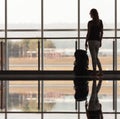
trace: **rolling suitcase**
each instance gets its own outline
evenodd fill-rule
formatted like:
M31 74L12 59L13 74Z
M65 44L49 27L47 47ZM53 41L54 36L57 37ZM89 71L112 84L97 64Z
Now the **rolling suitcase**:
M88 75L88 69L89 61L87 53L85 50L77 49L74 54L75 59L74 66L74 70L75 78L73 82L74 82L74 86L75 92L74 97L76 101L83 101L87 99L88 93L89 92L88 81L87 79L78 78L77 76L84 76Z

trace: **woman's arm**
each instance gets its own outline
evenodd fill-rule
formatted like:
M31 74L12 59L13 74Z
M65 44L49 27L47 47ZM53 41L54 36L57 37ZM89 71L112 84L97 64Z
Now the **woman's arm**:
M87 32L85 44L85 49L87 50L88 45L88 41L90 33L90 22L88 22L87 28Z
M102 20L100 20L101 24L100 22L100 44L101 42L100 46L102 46L102 42L103 32L103 24Z

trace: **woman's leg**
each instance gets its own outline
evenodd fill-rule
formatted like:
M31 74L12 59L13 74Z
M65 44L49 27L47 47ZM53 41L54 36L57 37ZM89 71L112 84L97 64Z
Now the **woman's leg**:
M92 65L94 73L96 73L97 57L96 50L96 45L94 41L89 41L89 49L91 56L92 61Z
M100 73L102 73L102 68L101 63L98 57L99 48L100 46L100 42L96 42L96 49L95 47L96 53L97 65Z

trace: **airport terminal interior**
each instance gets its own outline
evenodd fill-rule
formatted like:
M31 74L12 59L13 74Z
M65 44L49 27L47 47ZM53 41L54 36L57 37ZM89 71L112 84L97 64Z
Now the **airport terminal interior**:
M102 64L103 72L108 76L103 77L102 85L98 95L99 100L102 106L102 110L104 119L120 119L120 83L119 79L120 77L119 73L120 69L120 0L0 0L0 71L0 119L87 119L85 107L86 100L90 99L90 95L92 91L92 80L88 80L88 84L89 90L87 98L85 100L76 102L74 95L75 93L73 72L75 59L74 54L76 49L80 49L85 50L85 43L87 31L87 24L91 19L90 14L90 10L93 8L97 9L99 14L99 18L103 21L103 33L102 46L99 50L99 58ZM89 50L88 48L87 53L89 59L88 70L92 70L92 62Z

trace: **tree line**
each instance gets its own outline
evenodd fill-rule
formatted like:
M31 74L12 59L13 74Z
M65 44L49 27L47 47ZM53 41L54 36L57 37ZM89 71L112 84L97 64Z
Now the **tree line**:
M22 39L24 40L17 41L13 41L13 40L8 42L8 45L9 57L26 57L27 56L27 52L30 51L36 51L37 53L38 49L38 40L36 39ZM44 48L55 48L55 47L54 43L50 40L44 40ZM40 43L40 47L41 49L41 45Z

